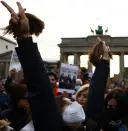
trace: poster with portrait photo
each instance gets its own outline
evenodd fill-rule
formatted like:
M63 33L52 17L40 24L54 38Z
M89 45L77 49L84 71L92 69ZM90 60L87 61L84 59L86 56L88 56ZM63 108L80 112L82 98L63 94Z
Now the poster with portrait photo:
M73 93L76 91L74 90L77 77L78 73L78 66L71 65L62 63L60 69L59 84L59 92L67 91L69 93Z

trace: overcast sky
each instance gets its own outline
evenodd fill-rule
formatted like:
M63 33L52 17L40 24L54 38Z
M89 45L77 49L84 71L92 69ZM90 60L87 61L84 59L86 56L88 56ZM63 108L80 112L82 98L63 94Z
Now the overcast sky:
M38 39L39 44L39 48L42 56L44 59L57 60L59 59L59 49L57 46L61 41L62 36L63 37L85 37L89 35L91 35L90 28L91 26L94 30L96 29L98 25L102 25L104 30L108 27L108 35L115 36L128 36L128 0L20 0L18 1L22 3L23 7L27 8L27 12L33 13L45 22L45 29ZM5 27L8 23L10 16L9 12L1 5L0 6L0 27ZM4 0L17 11L16 0Z

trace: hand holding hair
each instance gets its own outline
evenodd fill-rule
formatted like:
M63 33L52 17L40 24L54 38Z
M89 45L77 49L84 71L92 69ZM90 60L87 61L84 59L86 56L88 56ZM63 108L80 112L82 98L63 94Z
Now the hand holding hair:
M112 59L112 54L110 49L109 46L106 45L105 41L102 40L98 37L97 36L98 43L94 45L89 55L90 62L94 65L96 64L96 61L97 63L100 59L104 59L107 60Z
M1 2L7 9L10 12L11 16L11 17L9 21L9 25L3 30L5 30L5 34L13 34L14 38L18 38L27 37L31 35L35 35L37 36L41 33L44 28L44 22L35 16L29 13L25 13L26 9L22 7L22 6L18 1L17 4L19 11L17 14L6 2L2 1Z

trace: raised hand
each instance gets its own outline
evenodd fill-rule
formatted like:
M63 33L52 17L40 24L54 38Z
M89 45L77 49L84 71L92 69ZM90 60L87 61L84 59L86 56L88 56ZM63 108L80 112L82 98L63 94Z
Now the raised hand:
M110 53L110 47L108 45L107 47L105 41L102 41L103 47L103 53L104 51L102 58L108 60L112 57Z
M90 61L93 65L97 64L95 63L101 59L105 59L108 60L112 58L112 54L110 49L108 45L107 47L105 41L101 40L98 36L97 41L98 39L98 43L94 45L94 46L91 51L89 57Z
M13 34L14 38L18 38L27 37L31 35L34 35L39 36L40 32L41 34L44 28L44 22L32 14L28 13L25 13L26 9L22 7L20 3L18 1L17 4L19 11L20 12L16 13L15 12L6 2L2 1L1 2L7 9L10 13L11 14L11 18L9 22L9 25L5 28L4 29L4 34Z
M100 58L105 59L107 60L112 59L112 53L109 46L107 46L105 41L102 40L98 37L97 39L100 45L101 43L102 46L102 51L103 49L102 53L103 52L101 55L103 56Z
M17 3L19 10L19 16L20 20L19 18L20 26L20 30L22 33L22 35L28 35L29 33L29 21L25 14L25 12L26 8L25 10L19 2L17 2Z
M15 12L6 2L2 1L1 2L7 9L10 13L11 14L11 18L9 22L9 25L13 25L9 27L12 29L8 30L12 33L13 33L14 37L19 37L17 38L22 37L28 35L29 35L29 29L30 29L29 25L29 21L27 17L26 18L25 10L19 2L17 2L18 10L19 8L19 13L15 13Z
M16 24L18 23L19 18L17 14L15 12L6 2L2 1L1 2L7 9L10 13L11 14L11 18L10 21Z

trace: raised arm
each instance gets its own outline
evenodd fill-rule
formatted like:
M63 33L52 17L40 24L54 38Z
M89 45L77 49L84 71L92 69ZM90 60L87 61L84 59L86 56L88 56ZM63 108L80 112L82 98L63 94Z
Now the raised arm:
M37 43L33 43L32 37L30 35L29 28L30 30L29 21L24 12L24 10L19 2L17 3L19 10L19 14L17 15L18 19L16 19L16 13L12 12L13 14L11 20L11 24L15 25L16 24L18 23L20 27L19 34L21 34L17 36L17 34L14 29L14 31L12 31L15 35L17 38L18 48L17 46L16 51L18 55L20 61L24 72L25 80L27 81L28 91L31 93L32 97L30 101L31 109L32 113L32 117L34 125L35 131L61 131L61 120L60 115L58 112L57 108L53 94L52 87L51 89L50 83L48 78L47 73L45 69L44 64L41 58L40 54L38 50ZM10 11L11 10L9 6L4 2L5 3L2 2L5 7ZM15 18L15 22L13 21Z
M60 117L58 112L57 109L53 94L53 91L50 85L48 77L42 60L39 52L38 51L37 44L32 42L32 38L31 37L27 38L23 38L17 41L19 46L16 50L23 69L24 71L25 78L27 81L28 89L29 91L32 95L31 104L32 118L34 123L35 131L41 131L45 130L49 131L52 129L55 131L61 131Z
M95 46L92 50L90 54L90 60L92 63L96 68L90 83L89 93L88 96L88 100L86 109L86 113L87 117L92 119L96 121L98 121L103 110L104 104L104 92L106 87L106 83L108 78L109 72L109 59L111 56L109 47L107 46L106 45L104 41L99 41L99 43L95 45Z

